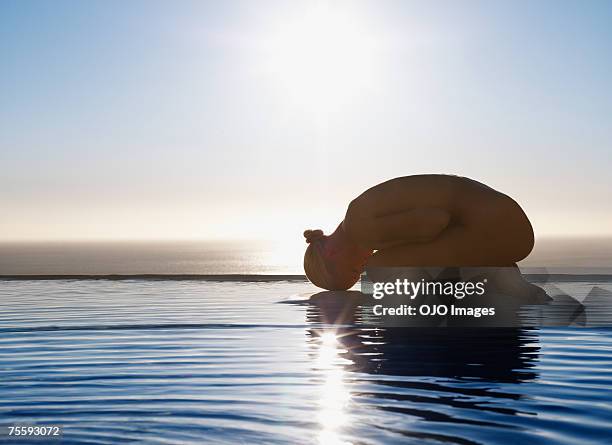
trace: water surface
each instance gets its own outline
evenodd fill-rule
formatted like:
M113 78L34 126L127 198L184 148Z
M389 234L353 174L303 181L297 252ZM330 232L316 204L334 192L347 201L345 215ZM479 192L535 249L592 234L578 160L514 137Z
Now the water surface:
M60 280L56 281L0 281L0 423L62 424L65 428L63 443L257 443L300 444L441 443L472 444L547 443L564 444L605 443L612 427L612 330L605 328L460 328L436 329L371 327L363 323L355 306L343 307L321 298L306 302L302 298L317 291L304 281L265 282Z

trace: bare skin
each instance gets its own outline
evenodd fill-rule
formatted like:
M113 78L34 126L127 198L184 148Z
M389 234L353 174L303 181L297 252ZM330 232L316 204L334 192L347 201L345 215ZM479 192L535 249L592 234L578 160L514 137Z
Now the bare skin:
M376 251L367 261L367 266L511 266L526 257L533 248L534 238L532 226L520 206L508 196L471 179L445 175L419 175L396 178L377 185L367 190L351 202L341 226L349 239L362 248Z
M343 221L331 235L325 236L321 230L309 230L304 233L308 243L315 241L334 276L334 289L348 289L357 281L364 269L382 267L462 267L496 266L509 268L503 277L496 279L500 288L514 294L528 295L542 293L541 289L523 280L515 264L530 253L534 244L533 229L525 213L513 199L481 183L467 178L447 175L418 175L396 178L377 185L365 191L350 203Z

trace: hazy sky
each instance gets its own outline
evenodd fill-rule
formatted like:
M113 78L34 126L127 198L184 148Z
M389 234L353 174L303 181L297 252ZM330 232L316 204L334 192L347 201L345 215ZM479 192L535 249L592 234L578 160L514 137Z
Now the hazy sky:
M348 1L342 2L246 1L42 1L2 0L0 8L0 239L261 238L298 239L304 227L332 229L342 218L347 202L370 185L395 176L433 172L471 176L511 195L523 205L539 234L612 234L612 1Z

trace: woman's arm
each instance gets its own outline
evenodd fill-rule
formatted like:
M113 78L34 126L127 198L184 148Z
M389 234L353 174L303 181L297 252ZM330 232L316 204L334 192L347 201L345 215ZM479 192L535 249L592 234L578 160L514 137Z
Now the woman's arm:
M347 234L357 243L364 247L378 250L395 246L414 243L425 243L433 241L448 227L451 217L448 211L438 208L415 208L394 213L375 216L368 216L360 215L349 207L344 223L344 228Z

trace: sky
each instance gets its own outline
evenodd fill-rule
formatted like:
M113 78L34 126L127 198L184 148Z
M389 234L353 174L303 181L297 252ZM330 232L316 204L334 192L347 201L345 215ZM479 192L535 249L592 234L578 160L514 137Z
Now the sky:
M333 230L343 217L348 202L370 186L396 176L425 173L456 174L475 178L517 199L531 219L537 235L612 235L612 162L612 2L604 1L274 1L52 1L2 0L0 10L0 240L217 239L300 239L303 228Z

